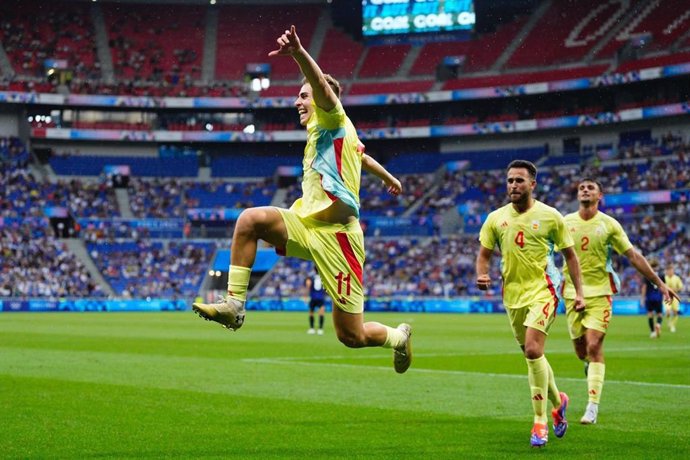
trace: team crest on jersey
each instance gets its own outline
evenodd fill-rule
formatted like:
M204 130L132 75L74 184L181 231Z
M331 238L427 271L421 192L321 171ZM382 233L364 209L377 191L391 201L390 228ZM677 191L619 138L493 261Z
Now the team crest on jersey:
M535 231L540 229L540 222L537 220L533 220L531 225L533 230L535 230Z
M600 236L604 234L605 232L605 228L602 226L598 226L595 231L595 234L598 236Z

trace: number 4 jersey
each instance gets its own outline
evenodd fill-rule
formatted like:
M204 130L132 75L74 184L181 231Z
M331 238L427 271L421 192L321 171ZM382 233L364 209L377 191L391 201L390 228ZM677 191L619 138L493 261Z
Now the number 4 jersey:
M517 212L512 204L508 204L490 213L481 229L479 239L482 246L492 251L497 245L502 253L501 268L503 283L503 302L506 308L519 308L532 305L543 299L547 301L556 296L562 278L553 260L555 247L564 248L573 246L573 239L567 231L563 216L555 209L535 200L534 205L524 213Z
M595 297L615 294L619 291L620 283L618 276L613 269L612 260L612 251L615 250L619 254L623 254L633 247L628 237L619 222L602 212L598 212L594 217L588 220L583 220L577 212L566 215L565 219L568 231L574 240L576 252L580 263L582 274L584 297ZM566 283L563 294L566 299L573 299L575 295L575 290L569 279L566 266L564 273Z

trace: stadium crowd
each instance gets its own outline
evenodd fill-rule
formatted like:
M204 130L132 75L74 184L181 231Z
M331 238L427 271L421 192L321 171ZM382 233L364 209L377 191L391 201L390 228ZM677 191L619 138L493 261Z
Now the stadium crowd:
M17 223L0 226L0 297L22 297L53 298L76 297L104 297L105 293L100 285L93 279L81 260L68 249L65 243L57 239L48 232L45 224L34 223L27 219L26 223Z
M44 213L51 206L65 206L73 218L93 218L73 233L89 245L89 254L118 296L195 296L216 248L215 244L152 238L148 229L129 225L122 217L111 182L103 177L47 180L35 177L24 146L14 138L0 139L1 164L0 169L0 215L3 219L3 292L15 296L105 295L103 289L91 279L88 271L50 231ZM371 238L367 240L366 290L368 296L436 296L481 295L474 287L474 258L477 250L476 229L488 211L504 203L503 170L445 172L438 183L427 174L401 176L405 192L399 197L386 196L380 183L373 176L363 175L361 199L364 215L433 217L456 208L464 217L464 234L411 238ZM690 187L688 146L671 135L654 146L633 146L620 152L621 159L592 159L588 163L547 167L539 175L537 197L565 213L575 210L575 178L590 175L601 179L608 194L663 190L671 187L681 193L681 200L672 205L650 204L627 207L612 207L608 211L620 220L633 242L645 255L655 255L663 264L673 260L682 276L690 275L687 244ZM221 179L204 182L171 178L132 178L127 190L132 214L139 219L185 218L187 208L205 207L243 208L256 202L269 204L278 189L268 179L254 182L229 183ZM256 289L261 296L302 296L303 274L311 269L307 264L283 258ZM614 261L622 276L622 294L638 295L641 279L623 257ZM299 184L285 190L283 202L287 207L299 194ZM49 257L57 261L56 268L46 271L37 261ZM26 248L18 250L32 233L35 237ZM498 278L498 266L494 266L494 277ZM21 219L34 224L21 226ZM58 281L49 278L54 272ZM38 281L29 283L27 276Z

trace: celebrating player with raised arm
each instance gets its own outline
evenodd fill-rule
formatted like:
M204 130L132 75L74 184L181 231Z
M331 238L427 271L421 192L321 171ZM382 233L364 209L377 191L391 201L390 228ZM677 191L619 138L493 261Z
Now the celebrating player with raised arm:
M289 29L277 38L278 49L270 52L268 56L288 56L295 60L305 78L295 102L301 125L307 128L307 144L304 152L302 189L303 195L288 209L261 207L245 209L238 220L232 241L228 296L215 304L194 303L193 309L204 318L218 322L230 329L240 328L244 322L246 293L259 239L267 241L281 254L314 261L326 290L333 301L333 321L338 340L352 348L381 346L394 349L394 368L399 373L405 372L411 364L411 326L403 323L395 329L376 322L363 322L363 268L365 257L363 234L359 221L359 193L361 169L374 174L382 180L390 193L396 195L401 192L401 183L375 160L365 153L352 122L347 116L339 99L341 85L332 77L324 73L301 44L294 25Z
M613 250L626 256L637 270L657 287L667 301L678 296L669 289L654 271L645 258L633 247L619 222L599 210L598 206L603 194L601 183L594 179L586 178L579 181L577 196L579 204L578 211L565 216L566 225L575 243L574 247L580 261L586 307L577 303L576 290L566 277L563 293L565 300L569 332L578 358L584 361L588 387L588 404L585 412L580 421L584 424L594 424L597 420L599 403L603 386L605 371L603 344L612 313L612 295L618 292L620 281L613 268L611 256ZM568 274L569 265L563 272Z
M544 354L544 349L548 331L554 319L559 302L558 291L561 278L553 260L555 246L561 248L570 271L577 294L575 302L579 308L584 307L578 260L574 250L572 238L567 231L563 217L557 210L534 199L532 194L536 186L537 169L530 161L515 160L507 167L507 191L510 203L490 213L479 232L480 248L476 263L477 285L479 289L487 290L492 282L489 275L490 262L494 249L498 247L502 256L503 301L516 339L526 358L534 419L530 440L532 447L542 447L548 442L547 410L547 397L553 405L552 415L554 434L560 438L565 434L567 428L566 411L569 400L567 395L557 389L553 372Z

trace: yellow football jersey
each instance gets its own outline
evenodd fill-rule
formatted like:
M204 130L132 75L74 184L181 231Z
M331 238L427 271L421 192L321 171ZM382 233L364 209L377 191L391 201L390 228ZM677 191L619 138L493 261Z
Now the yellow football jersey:
M564 248L571 247L573 243L571 236L567 231L563 217L557 210L536 200L534 205L525 213L518 213L510 203L490 213L481 229L479 239L482 246L492 251L497 245L502 253L501 267L503 282L503 301L506 308L519 308L543 301L549 301L555 297L562 279L559 271L556 267L553 258L555 247Z
M680 294L683 289L684 285L681 279L678 275L674 273L673 275L665 277L665 281L666 285L680 296ZM677 309L680 303L678 299L674 299L671 303L671 308Z
M621 255L633 247L627 235L618 221L602 212L598 212L594 217L588 220L583 220L577 211L565 216L565 220L568 230L574 241L574 248L578 256L582 273L583 291L585 297L592 297L616 294L620 288L620 279L613 269L612 260L612 250ZM570 280L567 265L564 269L565 285L563 295L566 299L575 299L575 289Z
M347 116L339 100L336 106L329 113L314 105L315 110L307 124L307 144L304 152L303 165L302 196L290 208L301 217L307 217L327 208L338 198L359 214L359 198L362 157L364 146L359 140L355 127Z

